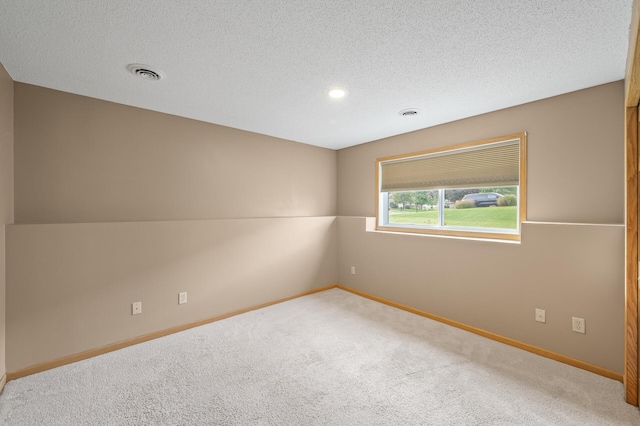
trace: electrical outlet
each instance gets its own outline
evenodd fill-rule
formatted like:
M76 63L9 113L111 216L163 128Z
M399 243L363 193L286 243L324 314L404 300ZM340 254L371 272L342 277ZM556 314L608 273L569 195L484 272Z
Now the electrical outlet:
M545 310L536 308L535 311L535 320L538 322L542 323L546 323L546 312Z
M356 274L356 271L355 266L351 266L351 274L354 275Z
M132 303L132 315L142 314L142 306L141 302L136 302Z
M586 323L585 319L574 317L572 317L572 330L575 332L585 334L586 332Z
M187 292L180 292L179 295L179 304L186 304L187 302Z

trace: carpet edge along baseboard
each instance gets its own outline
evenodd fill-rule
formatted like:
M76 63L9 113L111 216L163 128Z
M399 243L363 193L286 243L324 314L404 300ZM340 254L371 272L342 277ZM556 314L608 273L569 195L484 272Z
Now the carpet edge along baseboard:
M30 366L6 373L6 381L9 381L80 361L155 339L231 317L287 301L301 297L336 288L338 284L332 284L268 302L233 311L212 317L207 318L186 324L172 327L122 341L87 350Z
M0 380L0 394L4 388L5 385L7 380L7 374L4 374Z
M519 349L523 350L621 382L623 381L623 375L614 371L557 353L455 321L395 302L358 290L338 284L333 284L269 302L234 311L183 325L173 327L97 348L88 350L31 366L7 373L0 382L0 392L5 382L93 357L158 338L258 309L273 305L297 298L332 289L337 288L368 299L418 315L446 324Z
M618 381L623 382L623 375L614 371L570 357L513 339L490 332L433 314L395 302L358 290L354 289L339 284L335 286L342 290L347 291L360 296L418 315L464 330L519 349L575 367Z

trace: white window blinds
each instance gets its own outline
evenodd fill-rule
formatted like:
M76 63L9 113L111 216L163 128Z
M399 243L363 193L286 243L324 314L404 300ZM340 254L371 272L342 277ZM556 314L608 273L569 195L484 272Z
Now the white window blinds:
M445 188L463 188L487 186L506 186L519 184L520 162L520 138L484 145L384 161L380 162L381 180L381 192L404 191Z

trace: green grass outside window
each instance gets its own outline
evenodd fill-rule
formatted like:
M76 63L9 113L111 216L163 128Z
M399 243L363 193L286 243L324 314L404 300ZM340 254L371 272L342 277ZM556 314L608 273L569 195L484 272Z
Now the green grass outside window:
M518 206L504 206L502 207L486 207L463 209L444 209L445 226L456 226L507 229L517 229L518 210ZM429 225L438 225L438 214L437 210L423 211L391 209L389 213L389 225L398 224Z

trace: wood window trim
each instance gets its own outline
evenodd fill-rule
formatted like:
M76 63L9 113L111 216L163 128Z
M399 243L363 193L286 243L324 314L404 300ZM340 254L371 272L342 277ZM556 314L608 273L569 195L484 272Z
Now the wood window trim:
M449 236L461 238L486 239L512 241L520 241L521 235L521 224L526 221L527 201L527 132L513 134L454 145L439 147L427 150L378 158L375 165L375 194L376 230L381 231L442 236ZM380 195L380 163L395 160L469 148L510 140L511 139L520 139L520 160L519 167L520 171L518 209L518 234L502 233L459 230L460 229L431 229L411 227L407 228L381 224L379 211Z

